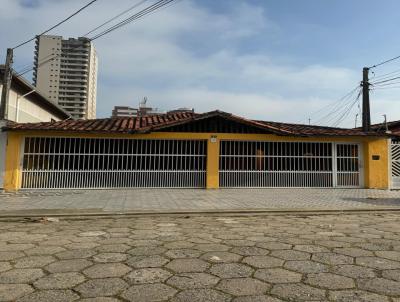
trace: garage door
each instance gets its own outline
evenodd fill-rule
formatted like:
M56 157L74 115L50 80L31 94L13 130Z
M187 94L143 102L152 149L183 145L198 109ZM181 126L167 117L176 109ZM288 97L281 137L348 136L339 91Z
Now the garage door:
M395 189L400 189L400 142L398 139L397 141L393 140L391 146L391 155L392 165L391 163L392 171L392 188Z
M79 188L205 188L206 168L206 141L198 140L157 140L90 138L40 137L25 137L22 177L22 188L36 189Z
M271 142L249 141L221 141L220 150L220 187L232 188L251 187L359 187L361 178L359 165L360 157L360 146L356 144L341 144L326 142Z

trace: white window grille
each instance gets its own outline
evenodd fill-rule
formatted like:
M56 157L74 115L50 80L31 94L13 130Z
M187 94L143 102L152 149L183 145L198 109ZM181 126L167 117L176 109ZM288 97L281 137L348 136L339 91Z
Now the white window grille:
M400 140L393 140L391 144L391 163L392 183L392 189L400 189Z
M31 189L40 188L50 189L55 188L138 188L142 187L151 188L201 188L205 187L206 169L206 141L198 140L163 140L91 138L40 137L25 137L22 176L22 187Z
M327 142L274 142L252 141L228 141L221 141L220 152L220 187L302 187L360 187L359 148L359 144L339 144Z

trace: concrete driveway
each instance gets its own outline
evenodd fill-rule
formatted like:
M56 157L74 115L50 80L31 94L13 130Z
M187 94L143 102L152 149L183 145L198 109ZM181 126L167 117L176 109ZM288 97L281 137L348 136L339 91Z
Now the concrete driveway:
M128 190L75 190L53 191L22 191L18 193L0 193L0 213L7 215L11 213L17 214L50 212L55 213L113 213L146 212L156 213L169 212L207 212L234 211L319 210L353 210L376 209L400 209L400 191L373 190L361 189L223 189L219 190L179 189L132 189Z

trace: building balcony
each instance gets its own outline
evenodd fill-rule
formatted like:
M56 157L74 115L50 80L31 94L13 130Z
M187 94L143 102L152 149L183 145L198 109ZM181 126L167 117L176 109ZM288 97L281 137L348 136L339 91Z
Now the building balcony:
M60 73L63 77L60 79L64 79L75 78L73 79L79 78L77 79L83 78L86 80L88 76L88 71L84 70L85 71L73 69L69 69L67 70L62 69L61 68Z
M65 66L61 66L60 69L62 71L73 71L81 73L88 73L88 70L84 68L73 68Z
M62 66L70 67L69 66L75 67L73 66L81 67L86 69L88 65L86 62L69 62L61 61Z
M59 88L59 92L69 92L83 94L87 94L87 89L82 89L82 87L73 88L73 87L62 85L60 85Z
M72 83L86 83L86 77L76 78L67 77L65 78L60 78L60 83L62 82L67 84Z
M85 54L77 53L63 53L63 54L62 58L68 60L87 60L89 59L89 55Z
M85 91L86 93L87 89L86 90L87 85L85 84L69 83L62 83L60 82L59 86L62 87L64 87L70 89L75 89L81 91ZM84 90L79 90L83 88L84 88Z
M74 111L78 109L78 110L81 109L85 110L87 108L82 107L78 107L65 105L59 105L62 106L63 109L68 110Z
M77 53L80 53L89 52L89 46L88 48L80 47L75 47L67 45L63 45L62 48L63 52L66 52L73 51Z

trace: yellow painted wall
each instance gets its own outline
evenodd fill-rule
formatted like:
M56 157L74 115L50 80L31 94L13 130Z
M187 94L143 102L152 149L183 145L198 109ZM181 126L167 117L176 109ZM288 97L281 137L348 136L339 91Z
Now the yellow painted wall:
M71 133L52 131L22 131L20 132L8 132L26 136L55 137L70 137L93 138L120 138L143 139L208 139L212 136L216 136L220 140L245 140L268 141L291 141L332 142L362 142L371 140L369 137L331 137L327 136L323 137L302 137L280 136L272 134L246 134L224 133L197 133L175 132L158 132L139 134L127 134L105 133Z
M46 131L31 131L27 132L9 132L9 143L7 149L5 183L5 190L11 191L19 189L21 185L20 157L20 147L24 136L59 137L105 138L124 138L147 139L197 139L207 140L207 175L206 188L219 188L219 145L220 140L244 140L267 141L311 141L319 142L323 141L328 142L351 142L362 143L364 150L363 154L364 158L364 183L365 187L386 189L389 185L388 140L384 138L354 137L290 137L267 134L251 134L201 133L179 133L157 132L145 134L114 134L106 133L102 134L78 133L70 133ZM372 155L380 155L380 161L372 161Z
M21 186L21 169L20 165L21 161L21 156L22 136L18 133L9 133L8 136L6 152L5 177L4 175L4 191L14 191L18 190Z
M217 136L212 136L208 139L207 148L207 167L206 188L209 189L215 189L219 188L219 158L220 142Z
M389 152L390 144L390 140L384 139L376 139L364 143L365 183L365 187L369 188L384 189L388 189L390 185ZM379 160L373 160L373 156L379 156Z

